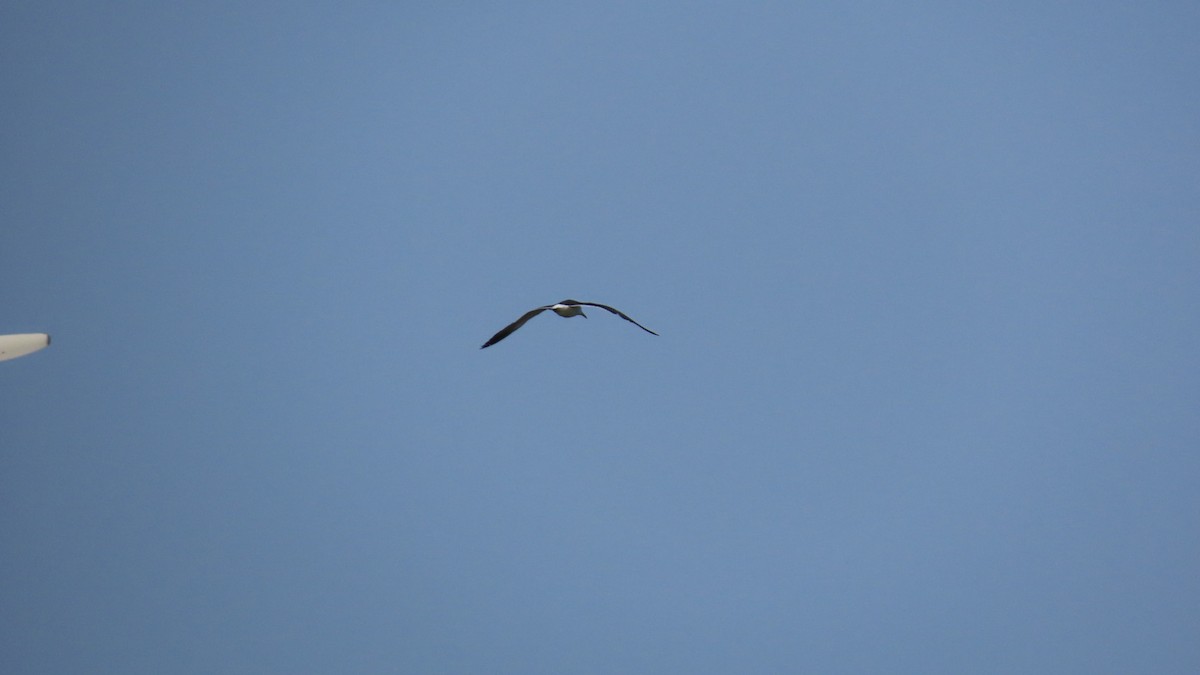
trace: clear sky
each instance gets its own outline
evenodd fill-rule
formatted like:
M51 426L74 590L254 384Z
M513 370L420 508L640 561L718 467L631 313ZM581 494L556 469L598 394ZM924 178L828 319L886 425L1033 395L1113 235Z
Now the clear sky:
M385 2L9 2L0 7L0 333L51 332L53 347L0 366L0 673L1196 673L1200 666L1200 12L1197 2L728 2ZM544 314L487 351L477 347L526 309L570 297L612 304L662 335L656 338L599 309L586 320Z

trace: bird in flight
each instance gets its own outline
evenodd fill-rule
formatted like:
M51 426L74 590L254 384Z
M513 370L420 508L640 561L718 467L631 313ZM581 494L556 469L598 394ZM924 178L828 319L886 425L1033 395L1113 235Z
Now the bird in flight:
M565 318L577 316L587 317L581 306L589 306L598 307L617 315L653 335L659 335L643 326L622 312L612 307L603 304L566 299L556 304L538 307L527 312L515 321L499 331L480 347L486 348L502 340L521 327L532 318L547 310L551 310L560 316Z

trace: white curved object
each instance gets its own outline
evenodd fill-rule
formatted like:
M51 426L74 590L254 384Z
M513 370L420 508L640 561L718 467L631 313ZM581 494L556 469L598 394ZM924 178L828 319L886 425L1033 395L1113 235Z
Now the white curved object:
M50 335L43 333L34 333L32 334L22 334L0 335L0 361L17 358L45 348L50 344Z

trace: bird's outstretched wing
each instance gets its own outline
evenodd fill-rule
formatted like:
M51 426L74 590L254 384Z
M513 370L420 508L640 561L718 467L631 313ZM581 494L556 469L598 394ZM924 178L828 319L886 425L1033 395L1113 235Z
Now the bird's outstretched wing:
M598 303L591 302L571 301L564 301L564 304L577 304L598 307L617 315L630 322L647 332L653 335L658 335L657 333L643 326L624 313L612 307Z
M536 308L527 312L515 321L499 331L480 347L481 349L486 348L502 340L525 324L530 319L551 307L549 305Z

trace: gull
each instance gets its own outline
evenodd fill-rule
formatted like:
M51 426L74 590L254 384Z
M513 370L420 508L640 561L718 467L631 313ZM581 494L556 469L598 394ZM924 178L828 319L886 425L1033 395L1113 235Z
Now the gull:
M527 312L518 319L498 332L482 345L481 349L486 348L502 340L521 327L533 317L547 310L551 310L560 316L566 318L577 316L587 317L581 306L589 306L598 307L617 315L653 335L659 335L643 326L622 312L604 304L567 299L555 304L538 307Z

